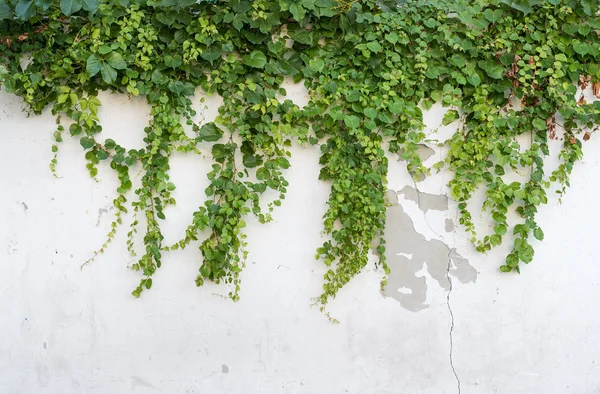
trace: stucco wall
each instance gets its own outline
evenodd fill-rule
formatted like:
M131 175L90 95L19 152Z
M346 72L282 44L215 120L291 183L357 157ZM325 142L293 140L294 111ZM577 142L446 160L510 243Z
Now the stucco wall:
M330 186L318 181L318 147L295 148L288 172L289 192L273 223L264 226L248 219L249 261L242 275L242 298L237 304L219 297L227 289L210 283L199 289L193 283L202 258L197 248L167 254L151 289L135 300L130 294L140 277L126 267L133 262L125 248L126 227L121 228L113 245L94 263L80 271L80 266L103 241L112 218L111 204L116 181L107 166L101 167L99 184L89 178L78 141L67 137L60 148L57 180L49 172L54 119L50 114L27 118L19 99L0 93L0 171L0 393L228 393L232 394L317 393L397 393L401 394L490 393L600 394L600 265L598 197L600 193L600 139L595 134L585 145L585 160L576 167L571 188L560 206L553 195L538 215L547 239L535 243L536 257L519 275L498 272L510 241L486 256L476 254L456 224L456 204L445 196L449 173L438 174L414 186L402 163L390 157L389 196L400 203L389 209L387 235L392 272L387 290L379 292L380 273L372 265L342 290L329 311L342 322L334 326L310 302L320 291L325 265L313 259L315 250L322 243L321 222ZM178 204L168 208L164 231L166 244L181 238L191 213L203 201L210 159L175 154L172 161L172 177L178 188L174 193ZM101 94L103 133L129 148L140 147L149 112L144 100ZM436 106L425 118L431 132L438 128L444 111ZM206 120L214 118L219 100L208 98L206 109L197 103ZM299 102L306 99L301 87L292 85L288 94ZM442 152L422 149L429 165L440 159ZM437 130L437 139L452 133L451 126ZM491 228L484 215L480 224L483 233Z

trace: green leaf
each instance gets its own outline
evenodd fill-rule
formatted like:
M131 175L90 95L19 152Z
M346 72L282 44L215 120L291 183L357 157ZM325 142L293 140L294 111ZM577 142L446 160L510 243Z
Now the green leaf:
M251 67L258 68L264 68L264 67L267 62L266 56L260 51L256 50L254 51L253 51L249 54L244 56L243 59L243 63Z
M262 167L257 170L256 175L257 180L266 180L270 178L270 172L266 168Z
M97 74L101 70L102 62L101 58L95 54L93 54L88 58L86 68L88 72L92 77Z
M491 60L486 60L484 61L482 60L478 62L479 67L480 67L492 78L496 79L500 79L503 77L504 71L504 67L503 67L497 63Z
M0 5L0 20L5 20L12 19L13 17L12 11L8 5L4 3L3 3L1 4Z
M545 121L543 119L539 118L535 118L532 123L535 129L539 130L541 131L546 130L547 126Z
M368 49L372 52L377 53L381 51L382 50L382 46L376 41L371 41L366 44L366 45Z
M289 6L289 10L292 15L296 21L301 21L304 17L306 13L304 7L296 2L294 2Z
M495 226L494 229L495 234L499 235L501 236L506 234L507 230L507 226L503 224L499 224Z
M318 58L314 59L313 59L309 62L309 66L314 70L318 72L321 72L323 69L325 65L324 61L322 59Z
M165 65L172 68L176 68L180 66L183 62L181 56L177 54L178 55L173 56L169 55L165 55L164 58Z
M385 36L385 39L389 42L393 44L395 44L397 43L399 38L397 34L395 32L391 32Z
M345 115L343 119L346 126L347 127L351 129L355 129L359 127L360 123L360 119L358 116L352 115Z
M81 9L83 5L82 0L60 0L60 6L61 10L65 15L69 16L76 12L77 12Z
M242 160L245 167L249 168L253 168L258 166L262 164L263 160L260 156L251 154L244 154L243 156L243 160Z
M35 4L34 4L33 0L26 1L24 0L20 0L15 7L15 13L17 17L23 20L27 20L31 18L35 14L36 10Z
M454 110L449 110L451 111L446 112L442 120L442 125L446 126L457 120L459 117L459 115L458 111Z
M117 71L109 65L105 63L102 63L100 71L101 73L102 78L107 84L111 84L115 82L117 77Z
M198 134L198 138L200 141L213 142L218 141L222 137L223 133L213 122L209 122L211 123L204 124L200 129Z
M127 65L121 54L117 52L110 52L106 58L106 62L113 68L117 70L123 70L127 68Z
M94 12L98 9L98 0L83 0L83 9L85 10L93 13Z
M586 42L581 42L576 40L575 42L574 40L572 46L574 51L580 55L584 56L592 51L592 47Z
M202 52L201 57L205 60L213 64L213 62L221 57L222 51L222 45L219 43L215 43L208 48L206 49Z
M83 137L80 139L80 143L81 145L84 149L88 149L91 148L96 145L94 139L87 137Z
M360 100L360 92L356 90L350 90L345 93L345 95L346 101L352 103L352 102L356 102Z
M536 227L533 232L534 237L538 240L541 241L544 239L544 234L541 228L540 227Z
M497 10L493 10L488 8L484 11L484 15L487 20L492 23L496 22L502 17L503 11L498 9Z
M363 112L365 115L366 116L371 119L375 119L377 116L377 110L373 108L365 108Z
M474 73L466 77L469 84L476 87L476 86L480 85L481 81L481 79L478 73L474 72Z

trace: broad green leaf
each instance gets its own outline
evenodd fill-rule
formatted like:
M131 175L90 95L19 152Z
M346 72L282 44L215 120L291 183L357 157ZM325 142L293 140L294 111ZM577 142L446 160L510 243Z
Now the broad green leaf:
M355 129L359 127L360 123L360 119L358 116L352 115L345 115L343 119L346 126L347 127L351 129Z
M127 65L121 54L117 52L112 52L108 54L106 58L106 62L113 68L117 70L123 70L127 68Z
M296 21L301 21L304 17L306 13L306 11L303 6L299 4L296 1L289 6L289 10L292 15Z
M446 126L457 120L459 118L459 114L458 111L454 110L450 110L446 112L442 120L442 125Z
M117 71L109 65L105 63L102 63L100 70L102 78L106 83L111 84L115 82L117 77Z
M481 79L478 73L474 72L474 73L466 77L469 84L476 87L476 86L480 85L481 81Z
M245 167L249 168L253 168L258 166L262 164L263 162L262 158L260 156L251 154L244 154L242 160Z
M83 9L85 10L93 13L94 12L98 9L98 0L83 0Z
M540 227L536 227L533 232L534 237L538 240L541 241L544 239L544 235L543 231Z
M213 62L221 57L222 51L222 47L220 43L215 43L208 48L203 51L201 55L202 58L212 64Z
M500 79L503 77L504 71L506 69L499 64L491 60L487 60L485 61L479 61L478 64L490 77L496 79Z
M31 18L35 14L36 10L35 4L34 4L33 0L26 1L24 0L20 0L15 7L15 15L22 20L27 20Z
M102 62L101 58L95 54L93 54L88 58L86 68L88 72L92 77L97 74L101 70Z
M534 128L541 131L546 130L547 127L546 123L543 119L539 118L535 118L533 121L533 124Z
M177 54L175 56L167 55L164 56L164 61L167 66L172 68L176 68L180 66L183 62L181 56Z
M372 52L377 53L381 51L382 50L382 46L376 41L371 41L366 44L366 45L368 49Z
M84 149L88 149L91 148L96 145L94 139L87 137L83 137L80 139L80 143L81 145Z
M254 51L253 51L249 54L244 56L243 59L243 63L251 67L258 68L264 68L265 65L267 61L266 56L260 51L256 50Z
M205 124L200 128L198 135L198 140L203 141L211 142L218 141L222 137L223 133L213 122Z
M373 108L365 108L363 112L365 115L366 116L371 119L375 119L377 116L377 110Z
M83 4L82 0L60 0L60 6L61 10L65 15L69 16L77 12L82 9Z
M0 4L0 20L3 20L12 19L13 15L11 10L9 6L7 4L3 3L4 4Z

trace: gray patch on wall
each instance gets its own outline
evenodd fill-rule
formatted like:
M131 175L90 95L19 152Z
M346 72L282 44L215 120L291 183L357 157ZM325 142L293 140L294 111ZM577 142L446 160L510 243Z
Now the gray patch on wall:
M448 210L448 197L444 195L439 195L421 192L414 188L409 186L405 186L398 194L402 194L406 199L413 201L418 205L420 210L421 210L425 213L430 210L443 211Z
M451 259L453 268L450 270L449 274L455 277L462 283L476 282L477 272L470 264L468 260L459 254L455 249L451 249L443 242L435 239L429 240L415 230L413 221L398 202L398 197L396 192L390 190L387 197L393 205L387 209L387 217L385 233L387 263L391 271L387 281L387 285L382 291L383 296L395 299L406 309L415 312L428 308L426 303L427 289L426 277L416 275L426 265L429 274L444 290L449 290L448 269L448 259Z

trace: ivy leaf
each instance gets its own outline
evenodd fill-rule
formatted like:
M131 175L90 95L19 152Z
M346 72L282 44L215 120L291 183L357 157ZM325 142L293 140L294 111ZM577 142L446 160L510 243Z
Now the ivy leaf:
M95 141L91 138L87 137L82 137L80 140L80 145L85 149L89 149L96 145Z
M253 168L258 166L262 164L263 162L262 158L260 156L251 154L246 154L244 155L243 156L243 160L242 160L245 167L249 168Z
M127 68L127 65L121 54L117 52L111 52L106 58L106 62L113 68L117 70L123 70Z
M395 44L397 43L399 38L397 34L395 32L391 32L385 36L385 39L389 42L393 44Z
M104 63L102 63L100 70L102 78L107 84L111 84L115 82L117 77L117 71L112 67L108 64Z
M256 173L256 178L259 180L266 180L270 178L270 172L264 167L262 167L258 169Z
M97 11L98 7L98 0L83 0L83 9L85 10L93 13L93 12Z
M256 50L254 51L253 51L249 54L244 56L243 59L243 63L251 67L258 68L264 68L265 65L267 61L266 56L260 51Z
M536 227L533 232L534 237L538 240L541 241L544 239L544 235L543 231L540 227Z
M366 44L366 45L368 49L372 52L377 53L381 51L382 50L382 46L376 41L371 41Z
M507 226L503 224L499 224L495 226L494 229L495 234L499 235L501 236L506 234L507 230Z
M11 10L9 6L7 4L3 3L1 4L0 5L0 20L3 20L12 19L13 15Z
M172 68L176 68L180 66L183 62L181 56L179 55L172 56L167 54L164 58L165 65Z
M198 138L200 141L213 142L218 141L222 137L223 133L213 122L209 122L211 123L204 124L200 129L198 134Z
M483 60L478 62L479 67L480 67L492 78L497 79L501 79L503 75L504 71L504 68L495 62L490 60L483 61Z
M491 23L495 23L496 22L502 17L503 11L498 9L497 10L493 10L488 8L484 11L484 15L487 20Z
M442 125L446 126L450 124L459 118L459 114L458 111L454 110L449 110L451 111L446 112L442 120Z
M93 54L88 58L86 68L91 77L92 77L97 74L101 70L102 62L101 58L95 54Z
M301 21L304 17L306 13L306 12L303 6L295 2L289 6L289 10L292 15L296 21Z
M363 112L365 116L366 116L371 119L375 119L377 116L377 110L373 108L365 108Z
M27 20L31 18L35 13L36 12L36 8L34 3L33 0L26 1L22 0L20 0L17 4L15 8L15 12L18 18L22 19L23 20Z
M216 43L211 46L203 51L201 55L202 58L207 61L213 64L213 62L221 57L222 51L222 47L220 43Z
M360 119L358 116L352 115L345 115L343 121L344 119L345 126L351 129L355 129L359 127L360 123Z
M77 12L82 9L83 3L82 5L82 0L60 0L60 6L61 10L65 15L69 16L76 12Z
M541 131L546 130L547 126L545 121L538 117L539 118L535 118L532 123L533 123L534 128Z
M474 72L474 73L466 77L469 84L476 87L476 86L480 85L481 81L481 79L478 73Z
M577 40L573 42L573 50L577 53L583 56L584 55L589 54L592 49L590 45L586 42L581 42Z

